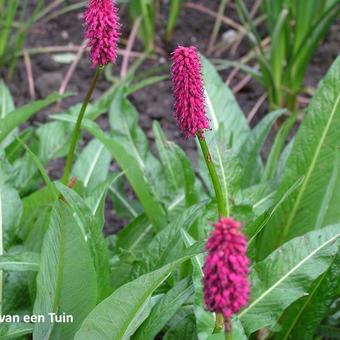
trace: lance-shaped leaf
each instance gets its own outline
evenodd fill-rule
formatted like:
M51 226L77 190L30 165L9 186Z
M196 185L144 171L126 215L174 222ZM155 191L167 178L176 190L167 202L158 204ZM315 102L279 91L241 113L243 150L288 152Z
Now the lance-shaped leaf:
M53 93L45 99L36 101L19 108L9 113L5 116L0 119L0 142L2 142L10 132L30 118L35 113L62 98L69 95L68 94L63 96L56 93Z
M78 225L73 216L72 212L66 204L62 202L58 202L52 214L50 226L45 236L42 248L40 270L37 277L37 292L33 312L36 315L44 315L46 322L34 324L33 339L72 339L75 333L79 328L82 322L91 310L95 307L97 295L96 275L88 246ZM60 314L65 313L73 316L73 322L67 323L52 323L49 313L55 313Z
M101 130L96 123L86 119L84 119L82 125L108 149L116 162L124 172L143 207L147 216L156 230L160 230L166 223L166 218L164 210L160 203L157 201L152 193L152 189L151 184L148 180L145 170L145 164L143 159L137 148L138 142L131 147L131 131L126 135L123 130L113 138ZM53 117L56 119L75 123L76 119L74 117L66 115L60 115ZM138 147L144 147L142 145Z
M23 252L19 253L2 255L0 257L0 268L1 270L12 271L38 271L39 269L39 255L38 253L28 252Z
M337 253L339 247L340 225L330 225L322 229L308 233L303 236L295 238L280 247L264 260L256 264L251 270L251 297L249 305L239 313L239 318L248 334L249 334L263 327L273 327L285 309L296 300L308 293L308 290L312 282L320 275L326 271L332 261L332 257Z
M265 236L262 243L262 259L276 246L286 240L312 230L326 225L322 215L328 210L334 214L328 217L327 223L338 223L340 219L340 212L339 208L333 209L333 203L338 207L338 202L330 199L332 192L336 190L335 184L329 187L331 180L334 175L334 169L337 165L336 158L339 151L340 109L340 56L333 64L327 75L321 83L317 92L311 102L304 120L295 139L291 152L287 161L280 185L276 196L281 197L299 178L304 177L304 181L298 190L293 193L281 206L265 230Z
M284 316L283 322L281 322L281 330L275 338L276 340L299 339L313 339L317 329L320 323L324 318L329 310L331 304L337 296L337 291L340 286L340 256L335 256L335 257L329 269L318 278L313 284L306 297L303 297L291 306Z
M157 270L141 276L135 280L124 285L119 288L112 294L98 305L96 307L85 320L80 329L75 336L75 340L88 340L107 339L118 340L129 339L149 314L151 310L151 298L153 293L167 278L176 265L189 257L187 256L183 258L165 266Z

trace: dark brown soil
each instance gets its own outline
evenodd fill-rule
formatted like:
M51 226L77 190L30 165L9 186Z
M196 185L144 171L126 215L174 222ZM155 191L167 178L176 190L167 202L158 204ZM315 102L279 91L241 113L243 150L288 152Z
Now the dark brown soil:
M172 107L171 86L169 81L164 81L132 94L130 98L140 114L140 124L151 141L153 140L152 127L152 120L159 120L166 133L168 138L175 141L185 149L192 159L195 154L195 144L193 140L185 140L181 135L172 116ZM171 43L167 44L162 41L164 28L161 24L165 22L168 0L162 0L156 42L158 54L156 60L149 60L141 67L144 71L150 67L158 66L167 64L168 54L176 45L188 45L195 44L204 55L208 44L215 20L212 16L184 7ZM82 11L78 10L66 14L45 23L38 23L30 31L25 46L27 48L67 45L80 45L83 40L83 31L81 19ZM31 58L35 88L37 98L43 98L53 91L58 91L69 66L58 63L52 59L52 54L32 54ZM319 47L308 70L306 77L306 85L312 88L316 86L338 54L340 41L339 21L331 27L327 36ZM85 53L79 63L66 90L76 93L73 97L66 99L62 104L63 109L82 100L87 89L88 84L93 75L86 53ZM19 60L18 66L13 79L9 85L17 106L28 103L31 99L29 94L27 76L23 60ZM251 81L235 95L246 116L263 93L261 88L256 82ZM220 57L226 59L237 59L249 51L249 46L245 38L234 55L227 51ZM126 6L122 6L121 11L123 27L123 39L127 39L130 28ZM49 165L49 172L54 178L61 175L63 164L63 160L58 160ZM96 88L93 98L98 98L111 84L103 77ZM217 12L219 1L205 0L192 0L193 3L202 5ZM37 114L31 123L45 122L52 109ZM264 102L251 124L255 124L267 112L267 106ZM109 225L117 225L112 208L108 206ZM229 6L226 11L227 15L237 21L237 16L233 7ZM240 73L232 82L231 87L235 86L245 75ZM120 68L120 59L114 69L114 74L119 76ZM219 36L231 28L223 23ZM104 115L100 122L103 126L108 125ZM137 43L133 49L142 51L141 44ZM222 72L223 78L227 78L228 72ZM78 3L73 0L68 3Z

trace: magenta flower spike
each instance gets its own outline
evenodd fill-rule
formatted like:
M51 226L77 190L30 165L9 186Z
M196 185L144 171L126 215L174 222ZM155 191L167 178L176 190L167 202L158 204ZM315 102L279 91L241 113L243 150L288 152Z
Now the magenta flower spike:
M204 275L203 279L204 291L204 298L206 306L209 311L219 313L223 315L227 325L232 315L238 313L241 308L247 305L249 297L250 285L248 278L249 270L249 260L246 255L247 241L240 229L241 224L235 221L231 218L222 218L213 226L215 227L210 236L206 244L206 249L208 252L203 269Z
M184 47L180 46L172 53L172 64L171 68L173 88L175 103L175 110L174 114L179 127L186 137L194 136L203 132L203 130L209 129L209 122L206 113L203 81L201 73L201 65L199 56L196 47Z
M90 47L90 59L93 67L104 65L115 62L117 55L117 48L120 35L120 25L117 6L114 0L90 0L84 14L85 32L85 37L89 40L88 47Z

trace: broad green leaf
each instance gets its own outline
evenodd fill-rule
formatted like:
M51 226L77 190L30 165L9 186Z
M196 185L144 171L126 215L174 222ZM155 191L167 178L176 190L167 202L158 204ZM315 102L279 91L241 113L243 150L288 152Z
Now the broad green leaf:
M110 121L112 132L112 134L116 140L120 142L124 147L137 161L141 171L142 171L151 194L156 202L165 206L171 201L176 194L176 190L169 186L169 177L166 176L160 162L156 159L150 151L147 138L143 131L138 125L138 114L135 108L124 96L124 85L117 92L110 109Z
M70 139L69 136L72 128L69 124L62 122L56 121L52 121L54 122L49 122L39 127L36 131L36 133L39 139L39 157L44 164L49 160L65 156L67 152L67 148L66 147Z
M168 192L172 194L170 198L172 200L177 196L185 193L187 205L189 206L197 202L197 193L195 187L195 182L196 178L190 162L183 151L174 143L167 140L158 122L156 120L153 124L153 131L155 138L156 145L164 171L163 172L169 185Z
M238 155L243 169L243 173L241 181L241 187L244 188L248 187L257 183L260 179L263 171L263 167L259 158L262 147L273 125L276 121L286 110L277 110L265 116L256 126L251 132L241 148Z
M132 338L138 340L136 339L145 340L153 340L171 318L174 315L181 305L185 303L194 292L193 286L189 284L188 279L184 279L176 284L173 288L168 291L152 309L150 314L140 327Z
M22 203L20 197L18 193L15 189L10 187L6 185L0 185L0 225L3 232L7 231L8 232L14 232L14 228L18 226L22 212Z
M172 328L164 335L163 340L179 340L177 339L186 340L197 340L197 332L195 324L194 316L193 315L189 315L183 319Z
M105 181L108 175L110 165L111 161L111 155L104 145L98 141L94 139L87 145L77 159L75 163L72 171L72 175L82 182L85 188L92 189L99 185L101 182Z
M174 268L175 264L169 264L157 270L144 275L122 286L115 291L107 298L98 305L94 309L85 320L80 329L75 336L75 340L92 340L102 339L123 340L130 338L145 319L150 312L151 308L151 297L153 293L167 278ZM146 309L149 313L145 313Z
M230 169L229 165L234 163L226 161L226 155L228 148L237 153L249 134L249 128L246 120L234 97L229 89L222 80L211 63L203 57L201 57L203 69L202 70L204 81L206 105L208 114L210 121L211 130L204 133L205 137L211 153L212 159L219 174L224 196L227 197L231 185L229 175L233 173ZM207 178L207 169L203 164L201 151L199 152L200 164L200 169L203 178Z
M39 261L40 257L38 253L26 252L17 253L2 255L0 257L0 269L7 271L39 271Z
M181 227L182 228L188 231L195 221L201 214L202 204L198 204L184 211L165 228L154 237L145 250L140 261L136 263L132 276L136 277L156 269L183 256L186 250L180 236Z
M250 277L252 286L251 294L251 298L248 306L240 312L238 316L248 335L259 329L265 327L273 327L285 309L292 303L306 294L312 282L319 276L327 270L332 261L332 257L338 252L340 232L340 224L333 225L308 233L303 236L294 238L283 245L275 251L264 260L254 265L251 269L251 273Z
M299 188L303 181L303 178L301 178L290 188L287 191L280 200L271 205L270 209L266 211L262 214L254 221L246 225L245 232L249 238L248 243L248 255L255 253L256 249L256 245L254 241L255 241L257 237L268 223L276 211L280 206L289 196L292 193Z
M16 314L20 315L31 314L32 310L32 306L31 301L29 298L30 294L28 283L29 274L37 275L35 271L31 273L27 272L17 272L7 272L4 276L5 279L3 287L2 311L2 315L12 315Z
M47 187L45 187L23 198L23 212L20 221L20 226L19 235L24 241L26 249L35 252L40 252L44 235L50 223L50 217L53 206L55 202L55 198Z
M8 88L2 79L1 81L0 79L0 118L2 119L10 112L12 112L15 108L13 99Z
M8 161L12 164L21 156L24 150L23 146L17 139L13 139L13 140L5 149L6 156ZM34 131L33 127L30 127L18 133L17 135L23 142L27 144L29 140L30 140L32 136Z
M282 324L281 332L274 338L277 339L283 340L290 339L313 339L317 329L320 323L324 318L329 310L331 304L337 295L337 290L340 285L340 257L336 256L329 269L314 282L306 297L304 297L293 304L285 314Z
M126 146L118 135L112 138L101 130L96 123L85 119L83 122L83 127L87 129L90 133L106 146L106 147L111 153L113 157L124 172L136 194L144 208L146 214L156 229L160 229L164 226L166 219L164 210L151 194L151 189L150 184L147 180L143 171L143 162L138 153L136 153L136 148L126 148ZM53 118L69 121L74 123L76 119L70 116L65 116L58 115ZM127 136L122 136L123 140L126 140Z
M96 224L98 227L98 229L102 229L105 224L105 205L107 194L109 189L119 178L124 173L120 172L121 173L113 174L109 175L106 181L103 182L90 191L85 198L85 202L91 211Z
M53 211L50 226L45 236L42 248L40 270L37 277L37 293L33 313L37 315L44 315L46 319L44 323L36 323L34 326L33 339L72 339L82 322L91 310L95 307L97 296L96 274L90 252L86 241L81 231L68 206L64 202L59 202ZM51 323L49 313L65 313L73 316L73 322L61 324L59 323Z
M46 99L33 102L17 109L9 113L4 117L0 119L0 144L11 131L30 118L34 114L40 110L55 102L60 99L61 99L68 95L61 95L54 93L47 97Z
M50 191L53 196L57 199L58 197L58 193L53 182L50 179L43 165L39 159L33 152L21 139L17 138L19 141L23 146L35 164L39 171L46 185Z
M224 141L233 141L232 145L234 150L237 152L247 137L249 132L249 127L244 115L230 90L220 77L211 63L203 57L201 57L203 70L202 71L204 80L206 103L212 131L207 131L205 134L208 144L211 138L219 131L219 136L223 137Z
M1 339L5 340L10 339L22 339L23 335L24 336L32 333L33 329L33 324L20 322L21 323L1 324L0 327L0 335Z
M317 335L322 336L329 339L340 339L340 327L329 326L325 325L322 325L318 328Z
M141 255L145 250L149 244L153 237L153 233L152 226L147 219L144 214L142 214L136 218L129 224L122 229L117 235L117 242L116 244L118 249L124 249L124 251L129 253L133 256Z
M299 178L304 177L304 181L298 190L293 193L280 207L271 221L266 228L262 244L262 257L266 256L272 248L288 239L325 225L325 221L320 221L320 214L324 213L325 206L334 212L333 216L329 216L328 223L338 223L340 219L340 210L326 203L332 195L330 191L336 191L335 187L328 187L334 172L335 160L339 152L338 143L338 132L340 128L340 80L339 76L340 70L340 56L333 64L327 75L321 83L317 92L311 102L304 120L295 138L277 193L277 197L282 197L283 193ZM339 205L334 200L328 203Z
M114 183L110 185L108 193L112 201L117 217L122 219L126 219L130 220L132 218L136 218L139 214L143 212L143 210L138 201L128 196L126 192L126 180L124 176L123 178L124 173L120 172L121 174Z
M89 248L96 273L98 296L98 301L100 301L106 297L107 297L111 290L109 264L108 251L102 230L103 228L103 224L97 225L96 221L92 212L82 198L74 191L65 186L60 183L57 183L57 188L62 196L72 209L76 221Z
M10 112L14 111L15 107L14 102L9 90L6 85L2 79L0 79L0 121ZM14 135L15 131L12 131L3 142L4 146L8 144L12 141L13 133Z

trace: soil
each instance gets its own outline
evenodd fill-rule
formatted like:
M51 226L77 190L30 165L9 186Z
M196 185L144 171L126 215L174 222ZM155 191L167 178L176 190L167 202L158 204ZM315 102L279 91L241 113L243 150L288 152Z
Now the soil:
M163 81L154 85L139 91L129 97L140 114L139 122L152 144L153 136L151 127L153 120L158 120L169 138L177 143L189 154L190 158L195 159L195 140L185 140L177 128L172 113L173 101L171 95L171 86L170 81ZM160 18L157 30L156 44L157 56L156 60L148 60L143 66L143 70L162 65L167 67L169 52L174 49L176 45L196 45L202 53L206 51L215 20L212 16L197 11L191 8L184 7L174 33L172 42L168 44L163 42L162 38L164 31L163 25L166 20L168 0L161 0ZM77 10L58 17L45 23L41 22L34 25L29 33L25 44L26 48L79 45L83 42L82 10ZM61 64L55 61L52 54L31 54L32 69L36 95L36 99L43 98L53 91L58 91L68 69L69 65ZM339 22L335 22L317 50L306 75L306 86L314 88L325 73L338 54L340 41ZM89 82L93 75L93 71L90 67L87 55L84 53L69 83L67 90L75 93L75 96L69 98L62 102L61 110L81 101L86 93ZM32 100L28 88L28 78L22 58L18 63L13 79L9 84L10 89L17 106L25 104ZM262 88L254 81L249 81L236 95L237 101L247 116L263 92ZM224 59L236 60L250 51L247 40L243 39L235 54L227 50L220 57ZM107 231L111 232L122 226L125 221L117 221L112 207L108 201L107 208ZM122 5L120 11L123 27L122 39L127 39L131 25L128 18L126 5ZM64 160L57 160L47 166L52 178L60 178L64 164ZM218 10L219 1L205 0L193 0L192 3L201 5L215 12ZM94 92L93 99L98 98L111 84L103 76ZM54 108L52 107L37 114L29 124L37 124L48 120L48 116ZM252 125L259 121L267 111L267 106L265 102L261 107L252 121ZM228 5L226 12L229 17L237 21L237 15L232 5ZM232 89L246 75L239 73L230 85ZM231 33L229 26L222 24L218 39L226 32ZM100 118L99 123L104 129L109 125L105 115ZM120 71L120 57L117 64L113 69L113 74L118 75ZM133 51L142 51L142 44L138 42L134 45ZM229 73L225 71L221 73L225 80ZM272 143L269 139L267 147ZM70 4L79 2L74 0ZM31 0L33 5L35 1Z

